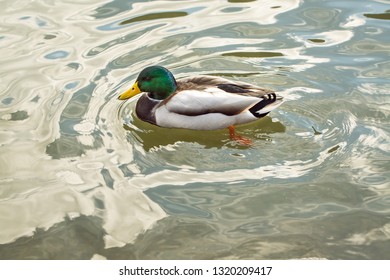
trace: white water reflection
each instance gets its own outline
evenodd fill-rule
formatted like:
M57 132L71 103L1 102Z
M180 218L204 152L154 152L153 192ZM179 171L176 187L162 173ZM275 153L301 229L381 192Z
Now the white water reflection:
M299 36L295 36L296 40L300 41L305 44L306 47L327 47L336 45L341 44L350 40L353 36L353 32L349 30L333 30L335 31L324 32L315 34L311 33L310 35Z
M389 179L388 174L388 106L387 97L389 65L386 61L389 43L385 28L387 21L364 15L387 11L378 1L358 2L312 2L279 0L241 2L211 1L162 1L140 2L115 1L99 4L91 0L78 3L56 2L6 2L0 22L3 32L0 37L2 69L0 75L0 249L3 258L23 258L27 247L36 258L89 258L93 256L131 258L157 257L226 258L299 258L307 256L339 258L386 256L378 249L388 236ZM130 85L142 68L157 63L167 66L179 77L197 74L211 74L253 83L275 89L287 99L280 109L258 123L240 127L239 132L255 141L252 148L239 147L230 142L226 131L203 133L156 128L141 122L132 116L135 99L123 104L116 100L117 93ZM62 243L57 239L51 246L30 245L62 234L81 246L76 249L61 247L61 253L53 253ZM67 228L91 222L96 228L82 228L69 238ZM83 239L83 231L93 233L91 254ZM87 252L81 255L70 255L70 251Z

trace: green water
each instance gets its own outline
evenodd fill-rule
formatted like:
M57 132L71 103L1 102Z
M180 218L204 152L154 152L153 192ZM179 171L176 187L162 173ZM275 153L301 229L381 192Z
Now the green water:
M93 1L7 1L0 2L0 196L0 259L278 259L320 258L333 259L390 259L390 106L389 91L390 63L389 0L356 1L285 0L261 1L117 1L97 3ZM160 64L170 69L177 78L200 74L208 74L251 83L275 90L286 99L285 103L262 120L236 128L240 134L253 140L252 147L243 147L231 141L227 129L208 132L160 128L142 122L134 116L135 99L120 103L116 96L129 87L142 69L153 64Z

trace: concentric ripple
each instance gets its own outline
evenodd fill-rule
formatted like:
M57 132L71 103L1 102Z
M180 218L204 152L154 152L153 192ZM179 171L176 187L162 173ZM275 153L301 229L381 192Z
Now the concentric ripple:
M0 93L0 257L6 259L89 259L97 255L107 258L170 259L287 259L291 258L366 259L388 259L389 213L389 114L388 89L389 63L388 8L383 1L184 1L149 1L133 2L115 0L101 5L92 0L73 3L54 1L8 2L0 12L1 78ZM142 68L159 63L169 69L179 78L191 75L208 74L246 82L272 89L284 96L286 102L262 120L236 128L239 133L253 140L253 146L244 147L230 140L228 130L200 131L161 128L141 121L133 114L137 98L122 102L116 97L132 84Z

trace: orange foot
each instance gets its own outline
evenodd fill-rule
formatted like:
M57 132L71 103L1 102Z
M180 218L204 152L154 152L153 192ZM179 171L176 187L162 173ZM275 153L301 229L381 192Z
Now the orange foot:
M235 132L235 129L233 125L228 127L229 128L229 132L230 138L231 139L235 141L239 144L245 146L251 146L253 143L254 142L250 139L246 137L239 135L238 136Z

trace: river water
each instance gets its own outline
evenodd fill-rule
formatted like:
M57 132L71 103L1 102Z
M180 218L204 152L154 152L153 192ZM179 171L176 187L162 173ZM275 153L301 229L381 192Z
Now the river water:
M0 259L291 259L310 258L333 259L390 259L390 106L389 91L390 63L389 0L346 1L333 0L185 1L54 1L4 0L0 2L0 207ZM135 99L121 103L116 96L129 87L142 69L155 63L167 67L178 77L200 74L208 74L251 83L272 89L284 96L285 103L262 120L236 128L238 132L253 140L253 146L246 147L230 141L227 129L209 132L159 128L142 122L134 116Z

